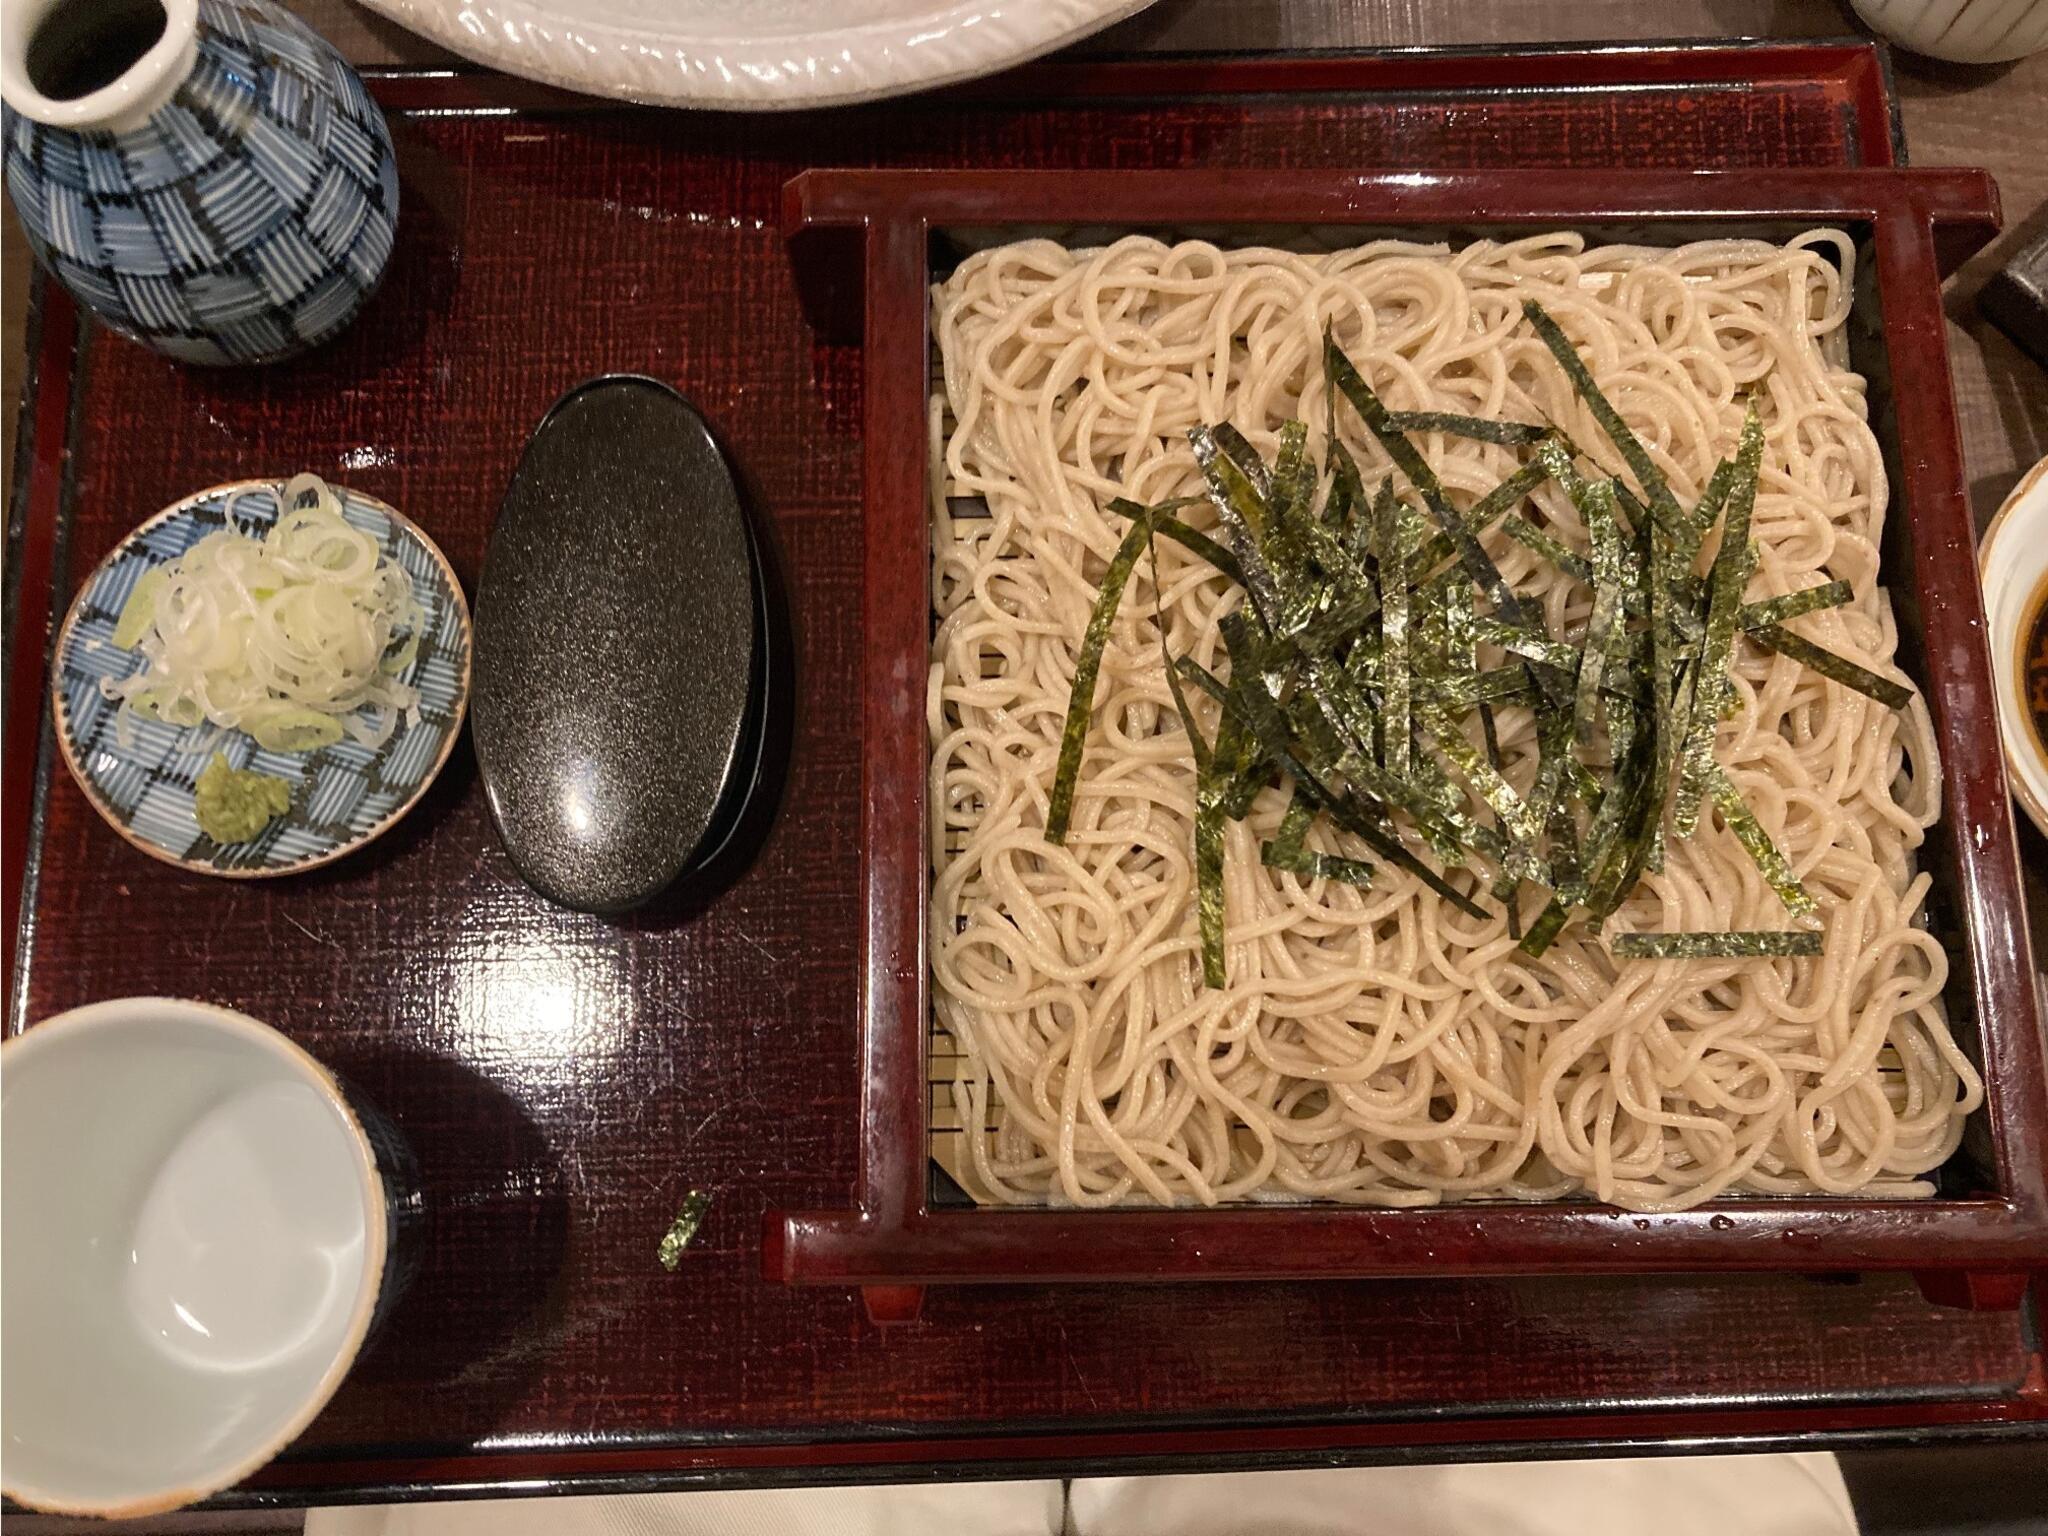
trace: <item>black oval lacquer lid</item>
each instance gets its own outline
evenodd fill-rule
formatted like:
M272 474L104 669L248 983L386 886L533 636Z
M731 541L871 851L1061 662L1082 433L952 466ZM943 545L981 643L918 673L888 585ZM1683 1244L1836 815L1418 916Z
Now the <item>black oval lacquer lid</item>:
M516 469L488 548L474 611L473 737L490 810L504 846L523 877L551 901L584 911L617 912L641 904L667 886L707 841L722 841L731 822L733 780L745 773L751 692L759 679L758 559L730 469L702 417L678 393L651 379L613 375L565 394L541 422Z

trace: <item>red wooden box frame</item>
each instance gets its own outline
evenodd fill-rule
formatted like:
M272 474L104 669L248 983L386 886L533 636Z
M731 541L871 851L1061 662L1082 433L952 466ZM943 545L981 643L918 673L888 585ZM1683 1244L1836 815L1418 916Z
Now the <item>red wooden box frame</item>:
M1981 722L1994 718L1994 693L1944 338L1941 280L1998 229L1997 189L1981 170L1830 169L1717 171L1257 172L1091 172L808 171L785 186L784 227L813 322L840 339L863 339L865 375L865 720L860 1176L855 1210L769 1213L764 1248L766 1272L789 1283L860 1284L878 1321L914 1317L925 1283L1756 1271L1912 1270L1931 1299L1972 1306L2017 1306L2033 1272L2048 1268L2048 1097L2003 761ZM1099 226L1110 209L1118 226L1665 227L1848 223L1874 244L1875 311L1889 365L1898 466L1893 523L1909 569L1890 568L1908 655L1915 652L1940 739L1948 835L1929 844L1959 914L1965 963L1950 996L1967 996L1978 1024L1994 1189L1923 1202L1796 1199L1734 1201L1648 1218L1589 1203L1543 1207L1483 1204L1394 1211L1335 1206L1101 1211L933 1209L927 1197L926 1059L928 1022L925 682L930 639L926 422L930 238L938 229Z

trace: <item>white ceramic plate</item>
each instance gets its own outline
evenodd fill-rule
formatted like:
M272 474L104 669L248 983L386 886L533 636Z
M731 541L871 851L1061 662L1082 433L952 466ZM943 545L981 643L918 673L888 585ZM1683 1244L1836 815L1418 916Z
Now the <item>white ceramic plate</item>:
M655 104L741 110L771 110L854 102L920 90L993 72L1059 48L1144 8L1149 0L719 0L364 0L370 8L464 56L503 71L584 92Z
M2020 671L2021 626L2029 616L2026 605L2048 575L2048 459L2044 459L2023 478L1986 530L1979 553L1990 646L1992 650L2000 727L2013 792L2044 834L2048 834L2048 756L2025 717Z
M424 617L420 651L400 677L420 692L419 716L376 749L345 740L307 755L265 752L247 735L140 720L120 725L118 707L102 694L102 681L124 679L146 663L135 649L117 649L110 643L121 611L142 572L174 560L207 535L229 524L259 538L280 513L284 482L258 479L217 486L187 497L139 526L107 557L81 588L59 632L51 689L59 743L66 764L94 807L123 838L146 854L190 870L233 878L275 877L319 867L363 846L396 824L426 790L449 757L459 732L470 689L471 620L459 582L441 551L422 530L382 502L347 487L335 486L345 519L370 536L410 577ZM292 785L292 808L251 841L223 847L204 835L195 818L195 781L216 749L234 766L283 777Z

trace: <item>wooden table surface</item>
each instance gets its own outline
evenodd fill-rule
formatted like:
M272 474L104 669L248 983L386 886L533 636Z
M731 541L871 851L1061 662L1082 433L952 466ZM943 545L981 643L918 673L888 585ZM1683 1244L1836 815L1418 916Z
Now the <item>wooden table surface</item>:
M1287 1287L1274 1304L1286 1308L1298 1354L1262 1357L1256 1367L1284 1377L1328 1375L1393 1383L1405 1414L1413 1404L1444 1406L1429 1371L1433 1351L1467 1348L1466 1322L1494 1330L1476 1369L1491 1417L1470 1438L1509 1446L1530 1430L1515 1406L1535 1396L1577 1396L1597 1408L1605 1392L1648 1406L1642 1433L1663 1436L1726 1436L1711 1413L1659 1420L1658 1394L1683 1394L1689 1383L1683 1330L1696 1327L1758 1334L1760 1360L1745 1402L1795 1404L1842 1375L1988 1378L2013 1356L2012 1322L1949 1313L1938 1360L1902 1358L1901 1340L1927 1341L1927 1311L1902 1276L1817 1292L1802 1304L1806 1327L1773 1330L1763 1282L1734 1276L1694 1289L1678 1282L1571 1284L1572 1318L1554 1310L1566 1282L1496 1284L1490 1311L1471 1311L1472 1289L1400 1284L1379 1293L1372 1330L1347 1330L1328 1288ZM1998 177L2005 194L2008 232L1951 285L1951 346L1972 491L1979 518L1987 517L2024 468L2048 452L2048 383L2017 351L1975 317L1974 294L1984 272L2048 220L2048 157L2041 150L2041 124L2048 122L2048 56L2001 70L1967 72L1899 60L1899 87L1911 155L1917 164L1984 164ZM1252 49L1591 40L1618 36L1845 35L1853 24L1827 0L1173 0L1089 45L1103 50ZM916 1417L965 1393L986 1395L1001 1373L961 1382L934 1368L905 1387L902 1353L856 1321L849 1299L749 1288L737 1316L740 1330L781 1328L790 1348L740 1361L736 1391L756 1407L774 1409L786 1389L794 1412ZM1085 1289L1053 1297L1029 1287L949 1301L939 1322L980 1334L984 1307L1001 1309L1015 1338L1001 1364L1038 1382L1039 1413L1051 1419L1146 1405L1121 1403L1115 1384L1121 1350L1156 1349L1164 1358L1187 1341L1167 1308L1123 1331L1106 1326ZM547 1265L521 1256L572 1240L555 1209L552 1227L494 1229L489 1179L548 1160L532 1125L468 1078L446 1084L448 1102L474 1102L475 1118L434 1128L441 1140L423 1148L459 1162L478 1190L477 1252L503 1251L537 1293L523 1300L544 1311ZM434 1413L450 1417L450 1442L417 1446L407 1485L491 1486L491 1478L465 1464L458 1449L520 1450L523 1426L503 1417L549 1361L512 1350ZM746 1469L746 1457L719 1449L726 1425L714 1388L693 1376L718 1340L669 1339L658 1348L624 1326L633 1315L620 1303L589 1308L574 1323L595 1335L590 1358L664 1350L674 1384L669 1389L700 1437L675 1455L676 1477ZM374 1440L380 1417L395 1421L414 1412L419 1379L468 1381L471 1368L448 1360L388 1361L357 1387L344 1423L295 1474L304 1485L345 1485L371 1493L374 1476L348 1466L352 1451ZM630 1400L630 1383L579 1379L561 1386L579 1412L590 1411L573 1442L550 1442L562 1466L574 1455L581 1486L637 1486L643 1462L606 1460L608 1423L641 1407ZM299 0L299 9L352 57L365 64L437 65L447 56L341 0ZM224 389L225 415L257 441L283 421L311 419L338 443L351 430L350 415L371 409L359 389L337 398L330 412L293 415L306 391L256 378ZM126 421L114 386L102 421L85 421L81 457L105 465L106 484L139 487L160 422ZM19 321L26 264L17 229L7 221L7 390L18 390L22 367ZM792 1165L769 1171L790 1182L814 1164L838 1167L846 1149L831 1138L777 1151ZM619 1109L573 1072L543 1087L594 1113ZM504 947L489 902L441 915L476 928L475 944ZM260 952L222 960L221 985L261 990ZM1651 1319L1669 1323L1670 1350L1616 1346ZM352 1075L390 1077L391 1065L343 1047L337 1060ZM1427 1405L1414 1407L1416 1425L1393 1431L1389 1446L1431 1444ZM141 363L109 363L108 373L172 389ZM2048 846L2023 829L2022 862L2048 870ZM565 1337L519 1335L519 1350L566 1349ZM1219 1430L1208 1447L1211 1464L1229 1464L1231 1435ZM437 1340L415 1328L406 1345L432 1357ZM972 1452L1029 1461L1029 1446ZM117 943L119 930L104 924L81 939ZM433 855L399 838L398 861ZM476 818L443 802L432 819ZM848 381L827 376L825 410ZM420 1074L447 1064L424 1054L412 1065ZM79 839L98 831L74 816L68 824ZM1535 1360L1543 1377L1531 1381L1515 1373ZM652 1051L645 1039L620 1041L620 1050ZM822 696L810 704L829 713L845 706ZM2048 914L2034 873L2034 912ZM1285 1422L1268 1426L1269 1439L1293 1432ZM829 545L805 546L829 565Z

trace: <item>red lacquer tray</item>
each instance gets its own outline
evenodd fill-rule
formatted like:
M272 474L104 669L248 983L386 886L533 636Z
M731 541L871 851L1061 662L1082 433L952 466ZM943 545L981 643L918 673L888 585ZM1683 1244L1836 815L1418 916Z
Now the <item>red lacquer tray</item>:
M1705 1270L1913 1270L1929 1297L1971 1306L2016 1307L2048 1249L2048 1097L2003 761L1996 738L1974 728L1996 706L1942 329L1941 280L1998 230L1998 197L1985 173L1965 170L1533 171L1114 171L1087 173L865 170L809 171L786 188L784 224L813 315L830 336L865 349L866 539L863 1097L861 1200L855 1210L770 1217L769 1270L792 1281L865 1283L875 1316L914 1315L920 1281L1256 1279ZM1942 744L1944 826L1923 851L1943 929L1958 957L1948 1002L1985 1075L1987 1101L1972 1146L1946 1172L1942 1197L1923 1202L1792 1199L1718 1201L1684 1213L1644 1217L1583 1202L1541 1207L1494 1203L1392 1211L1326 1206L1069 1212L933 1207L926 1125L906 1108L924 1101L929 1016L928 947L926 679L930 661L928 429L930 293L935 257L957 229L980 243L1101 225L1109 210L1128 229L1197 228L1249 244L1282 243L1298 228L1422 234L1560 229L1653 243L1828 225L1846 228L1867 255L1850 321L1853 361L1872 381L1873 421L1895 475L1883 558L1901 620L1901 661L1923 682Z
M1430 1278L1426 1281L934 1288L917 1326L874 1330L850 1288L781 1286L761 1274L765 1213L862 1203L862 779L864 393L860 349L818 339L804 320L779 226L782 185L810 166L1124 167L1837 166L1895 160L1880 55L1863 45L1055 64L933 99L774 120L634 112L466 74L376 78L398 144L405 206L387 286L338 344L286 370L185 371L77 323L61 294L43 296L10 537L5 895L23 904L8 1027L92 1000L142 991L207 997L275 1022L349 1078L411 1141L424 1182L421 1266L381 1336L300 1442L233 1499L298 1504L412 1493L930 1475L936 1469L1073 1471L1521 1453L1541 1445L1735 1444L2028 1431L2048 1410L2029 1314L1931 1307L1904 1274ZM184 489L311 467L388 500L425 526L472 591L489 529L526 435L564 388L611 370L656 374L691 395L730 449L775 578L784 655L775 781L728 860L622 924L552 910L518 881L493 839L466 744L408 820L364 854L309 877L251 887L182 874L124 849L38 740L48 619L124 532ZM711 1213L675 1275L656 1264L658 1240L690 1187L712 1191Z

